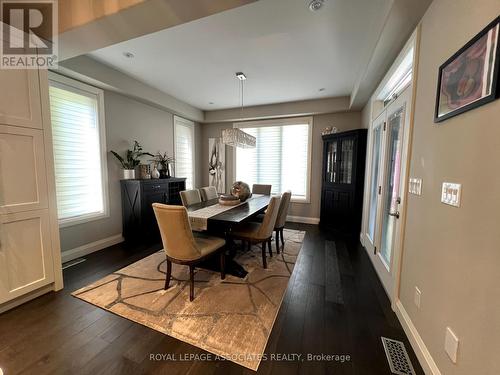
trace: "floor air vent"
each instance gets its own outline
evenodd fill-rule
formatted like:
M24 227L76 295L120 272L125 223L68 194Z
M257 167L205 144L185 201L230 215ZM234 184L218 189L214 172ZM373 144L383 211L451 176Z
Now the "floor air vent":
M416 375L408 355L403 342L383 337L381 337L385 352L389 363L390 369L393 374L402 375Z

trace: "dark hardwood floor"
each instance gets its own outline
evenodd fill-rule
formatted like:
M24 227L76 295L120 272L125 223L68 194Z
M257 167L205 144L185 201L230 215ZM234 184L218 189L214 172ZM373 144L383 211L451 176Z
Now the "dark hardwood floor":
M62 292L47 294L6 313L0 315L0 365L5 375L18 374L162 374L253 374L254 372L228 361L176 360L150 360L150 354L173 354L177 358L182 355L202 356L205 351L100 309L70 296L71 292L160 249L160 246L138 249L134 253L118 245L85 257L87 261L64 271L65 288ZM335 238L313 225L290 224L286 227L307 231L302 250L266 348L269 360L272 353L287 354L301 354L306 360L308 354L337 354L351 357L343 362L327 361L285 361L267 360L262 362L258 374L390 374L380 336L404 341L417 374L424 374L396 317L366 253L355 240Z

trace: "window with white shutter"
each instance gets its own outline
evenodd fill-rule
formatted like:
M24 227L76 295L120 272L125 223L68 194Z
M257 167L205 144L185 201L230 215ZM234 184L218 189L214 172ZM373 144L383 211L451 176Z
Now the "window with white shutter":
M186 177L186 189L194 189L194 173L195 169L194 162L194 124L193 122L177 116L174 116L175 155L175 177Z
M292 200L296 202L310 202L310 171L311 147L312 117L258 121L233 124L234 126L256 137L256 148L236 148L236 179L248 183L250 187L254 184L272 184L272 194L278 194L288 190L292 190Z
M61 227L84 222L108 216L107 177L104 119L102 90L56 74L51 74L49 92L56 181L56 189L59 223Z

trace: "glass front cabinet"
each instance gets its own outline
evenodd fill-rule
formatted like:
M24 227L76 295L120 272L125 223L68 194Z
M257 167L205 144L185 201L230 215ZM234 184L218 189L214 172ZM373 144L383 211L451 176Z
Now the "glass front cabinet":
M323 165L321 206L320 225L351 234L359 233L361 222L361 218L366 148L366 139L367 133L366 129L361 129L333 134L323 135Z

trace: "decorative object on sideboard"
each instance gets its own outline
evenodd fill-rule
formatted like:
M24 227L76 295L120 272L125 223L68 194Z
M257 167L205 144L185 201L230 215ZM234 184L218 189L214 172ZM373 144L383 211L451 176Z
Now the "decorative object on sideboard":
M160 175L160 178L164 179L165 178L170 178L171 176L171 166L175 159L171 156L168 156L167 152L162 153L159 151L154 155L154 159L150 160L154 162L156 167L160 166L161 167L159 171Z
M156 163L153 163L153 168L151 172L151 178L154 179L159 179L160 177L160 173L158 169L157 170L157 166Z
M209 138L209 162L208 166L209 180L209 186L213 186L216 188L217 192L221 194L225 193L225 145L220 138Z
M252 194L249 185L244 182L240 181L236 181L232 186L231 191L231 195L232 195L238 198L242 202L246 201L248 198L252 196Z
M324 128L322 132L321 131L321 135L325 135L334 134L338 132L338 129L336 127L332 126Z
M154 156L148 152L144 152L142 147L136 139L132 150L128 149L124 158L116 152L112 150L110 151L117 159L120 162L123 169L123 179L135 179L136 174L135 173L135 169L140 163L140 158L145 155Z
M151 179L151 166L148 164L140 164L137 168L137 169L139 173L138 178L141 179Z
M500 52L499 46L500 38L500 17L498 17L440 66L439 70L434 122L439 122L473 109L496 99L500 94L499 86Z

